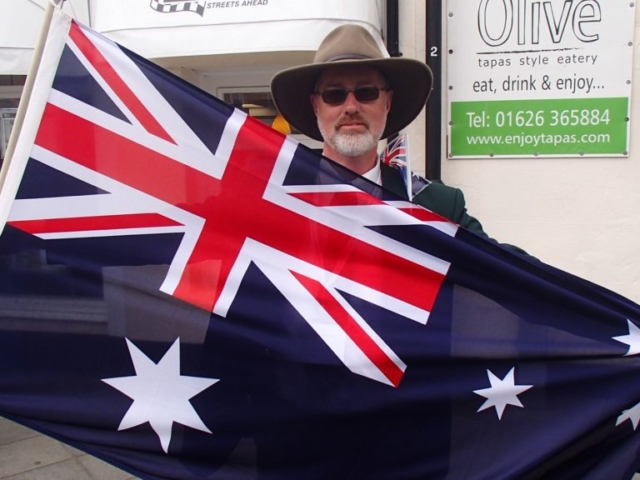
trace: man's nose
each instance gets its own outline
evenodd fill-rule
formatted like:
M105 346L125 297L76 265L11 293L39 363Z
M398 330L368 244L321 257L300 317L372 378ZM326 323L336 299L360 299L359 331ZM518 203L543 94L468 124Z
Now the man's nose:
M355 94L353 91L349 91L345 100L344 105L345 109L349 111L356 111L360 109L360 102L356 99Z

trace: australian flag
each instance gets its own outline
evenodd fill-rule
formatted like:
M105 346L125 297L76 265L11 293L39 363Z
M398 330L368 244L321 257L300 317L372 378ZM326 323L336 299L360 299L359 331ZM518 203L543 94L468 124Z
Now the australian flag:
M629 479L639 467L640 365L640 307L620 296L479 237L356 176L56 11L0 200L0 414L89 452L141 478L240 480L361 479Z

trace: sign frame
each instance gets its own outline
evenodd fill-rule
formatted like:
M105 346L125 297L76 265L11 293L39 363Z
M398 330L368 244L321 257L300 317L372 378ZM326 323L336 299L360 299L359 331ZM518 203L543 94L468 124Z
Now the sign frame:
M635 3L623 0L447 0L447 35L448 57L447 80L448 158L534 157L627 157L629 151Z

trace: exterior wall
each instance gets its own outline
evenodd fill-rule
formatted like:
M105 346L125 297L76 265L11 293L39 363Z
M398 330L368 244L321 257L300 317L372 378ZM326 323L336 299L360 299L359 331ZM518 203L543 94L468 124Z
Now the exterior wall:
M404 57L417 59L424 62L426 46L425 37L425 23L426 8L425 1L415 1L407 2L403 1L399 2L399 20L400 42L399 48ZM425 145L426 109L423 109L422 113L403 131L408 134L409 142L409 152L412 170L421 175L425 175L426 160L425 155Z
M446 119L443 118L442 179L447 184L459 187L464 191L470 213L480 219L489 234L500 241L517 245L547 263L608 288L636 302L640 302L640 177L640 49L640 8L636 7L630 153L627 158L461 159L444 159L446 140ZM424 44L424 17L416 13L421 8L422 0L401 1L401 51L409 53L415 50L416 58L424 59L423 54L412 43ZM419 128L412 135L412 162L417 161L415 144L423 143L424 131ZM446 5L443 9L443 42L446 42ZM443 75L446 75L446 63L443 58Z

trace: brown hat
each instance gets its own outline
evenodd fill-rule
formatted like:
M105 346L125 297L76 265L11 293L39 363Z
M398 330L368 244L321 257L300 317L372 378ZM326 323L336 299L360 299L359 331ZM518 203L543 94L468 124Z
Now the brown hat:
M416 118L425 104L433 86L433 74L427 65L417 60L385 56L372 35L364 27L348 24L339 27L330 32L321 43L312 64L286 69L276 74L271 81L271 92L276 106L283 117L299 131L316 140L323 140L317 124L317 120L309 98L321 73L332 65L359 65L376 67L384 76L393 92L392 105L387 117L387 122L382 138L395 134Z

